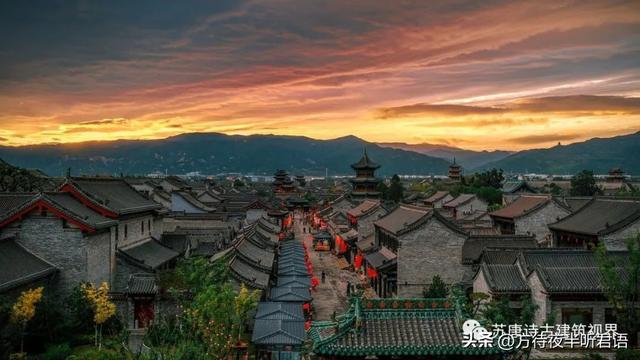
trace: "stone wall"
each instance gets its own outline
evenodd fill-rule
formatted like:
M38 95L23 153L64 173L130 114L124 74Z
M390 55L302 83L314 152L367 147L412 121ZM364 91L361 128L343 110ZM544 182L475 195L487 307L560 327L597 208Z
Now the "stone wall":
M99 233L88 235L86 240L87 246L87 280L92 283L98 285L104 282L111 283L112 255L111 231L104 231Z
M120 248L125 247L148 240L154 231L154 223L153 215L149 214L142 214L144 215L133 216L119 219L117 240L117 244Z
M640 232L640 220L637 221L622 229L618 231L601 237L599 241L604 241L605 244L608 250L627 250L625 243L626 239L637 236Z
M424 286L430 284L434 275L439 274L445 283L451 284L461 281L467 268L461 264L462 254L462 249L466 236L452 230L435 218L432 218L419 228L411 232L399 236L398 262L398 297L420 297Z
M464 217L465 214L470 214L476 211L487 211L488 206L486 202L483 201L476 197L474 199L456 208L456 217L459 218Z
M375 230L373 223L386 214L386 211L380 206L373 212L362 217L358 218L357 228L358 232L358 241L369 235L373 234Z
M549 299L545 292L537 273L533 272L528 278L527 281L532 293L532 301L537 307L534 318L534 322L539 325L545 323L549 316L550 312Z
M54 265L60 270L55 283L55 291L62 296L69 294L78 283L89 280L87 267L88 249L87 239L83 235L80 229L69 226L65 227L63 220L53 216L30 215L22 220L0 230L0 238L15 236L17 241L30 251Z
M482 270L479 270L477 274L477 275L473 281L473 292L479 293L483 293L491 296L489 287L483 272Z
M534 234L538 243L542 242L546 240L551 240L551 232L548 227L548 224L553 223L569 215L569 211L559 206L553 201L549 201L549 203L534 212L522 217L515 219L515 234Z

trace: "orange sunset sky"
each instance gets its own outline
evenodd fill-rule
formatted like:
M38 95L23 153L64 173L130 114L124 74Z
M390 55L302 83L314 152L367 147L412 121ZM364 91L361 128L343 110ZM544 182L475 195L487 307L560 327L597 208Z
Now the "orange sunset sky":
M640 131L640 1L630 1L334 1L77 1L4 1L0 6L1 51L0 62L0 145L22 145L42 143L122 139L155 139L188 132L221 132L229 134L289 134L325 139L352 134L374 142L440 143L471 149L528 149Z

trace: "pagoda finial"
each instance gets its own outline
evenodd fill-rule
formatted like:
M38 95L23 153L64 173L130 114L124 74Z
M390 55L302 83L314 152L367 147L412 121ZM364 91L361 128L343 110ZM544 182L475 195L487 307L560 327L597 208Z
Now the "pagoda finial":
M454 155L453 160L453 164L456 164L456 159Z

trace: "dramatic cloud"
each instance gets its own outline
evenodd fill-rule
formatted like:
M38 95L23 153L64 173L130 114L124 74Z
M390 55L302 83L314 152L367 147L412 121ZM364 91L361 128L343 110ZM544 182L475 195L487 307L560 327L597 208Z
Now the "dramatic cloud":
M605 133L613 135L640 128L638 105L640 82L640 3L636 1L607 2L555 1L520 2L486 1L427 2L345 1L304 2L287 0L269 1L179 1L94 2L54 0L0 3L0 30L6 35L0 48L0 134L11 145L57 141L66 142L123 138L156 138L194 131L217 131L235 134L265 133L295 134L324 139L352 134L374 141L440 142L480 149L508 148L515 149L554 144L549 137L542 136L532 142L504 140L544 134L579 135L566 141L576 141Z

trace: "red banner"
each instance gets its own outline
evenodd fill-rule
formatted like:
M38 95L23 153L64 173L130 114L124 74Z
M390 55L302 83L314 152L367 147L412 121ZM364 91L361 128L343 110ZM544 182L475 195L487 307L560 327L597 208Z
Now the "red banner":
M354 261L354 265L355 269L360 269L360 268L362 264L363 259L362 255L359 254L355 256Z
M376 278L378 275L377 271L373 268L369 267L367 270L367 276L372 279Z

